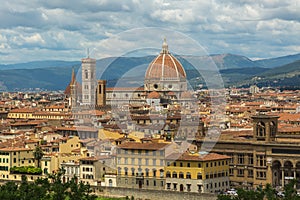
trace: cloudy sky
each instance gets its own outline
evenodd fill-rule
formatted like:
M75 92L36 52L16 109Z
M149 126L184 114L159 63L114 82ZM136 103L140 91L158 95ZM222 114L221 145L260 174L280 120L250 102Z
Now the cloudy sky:
M243 55L254 59L274 57L300 53L300 0L294 0L189 0L172 0L168 1L160 0L72 0L68 1L56 0L45 1L35 0L2 0L0 8L0 64L17 63L38 60L79 60L87 54L87 48L91 49L91 55L95 51L101 52L104 57L112 55L119 49L129 45L133 49L144 44L135 45L141 38L155 40L161 43L164 33L148 35L148 27L155 27L181 33L195 41L210 54L229 53ZM134 32L135 28L140 30L126 37L121 37L122 41L109 39L127 32ZM166 34L170 42L175 39ZM180 44L177 48L181 48Z

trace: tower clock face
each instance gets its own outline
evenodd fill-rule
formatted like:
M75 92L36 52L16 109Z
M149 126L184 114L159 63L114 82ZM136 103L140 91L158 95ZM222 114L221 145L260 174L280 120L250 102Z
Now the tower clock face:
M154 89L158 89L158 84L155 84L153 85Z

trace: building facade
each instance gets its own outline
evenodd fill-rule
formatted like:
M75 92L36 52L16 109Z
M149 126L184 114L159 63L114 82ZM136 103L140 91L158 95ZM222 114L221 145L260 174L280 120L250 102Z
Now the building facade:
M185 192L210 193L216 192L225 191L230 188L229 179L229 161L230 157L223 155L212 153L201 152L203 154L195 153L187 153L181 154L175 153L168 156L166 159L165 175L166 179L166 190Z

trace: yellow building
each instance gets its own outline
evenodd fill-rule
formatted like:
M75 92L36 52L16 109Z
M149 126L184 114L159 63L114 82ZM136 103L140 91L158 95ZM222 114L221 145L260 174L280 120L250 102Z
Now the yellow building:
M80 158L85 157L86 157L88 153L85 147L82 147L82 145L78 136L69 136L71 137L66 137L58 139L59 141L58 147L58 151L46 154L45 154L41 161L41 166L43 171L46 172L50 173L57 170L61 167L61 163L73 162L77 162Z
M200 154L196 153L193 154L185 152L187 153L174 153L166 157L165 178L166 176L166 187L165 189L174 191L187 192L207 193L209 192L226 191L229 187L229 161L230 157L214 153L204 153Z
M33 153L33 149L28 148L10 147L8 148L4 148L0 149L0 180L11 180L20 181L21 179L22 174L15 172L11 172L11 169L14 169L14 167L26 167L30 166L35 167L35 165ZM42 175L40 174L35 174L37 175L26 173L22 173L27 176L28 180L31 181L36 179Z
M164 189L165 183L164 173L165 159L165 154L168 143L158 143L152 142L142 143L132 142L128 142L119 145L117 151L116 159L117 173L117 187L138 188L153 189L160 190Z

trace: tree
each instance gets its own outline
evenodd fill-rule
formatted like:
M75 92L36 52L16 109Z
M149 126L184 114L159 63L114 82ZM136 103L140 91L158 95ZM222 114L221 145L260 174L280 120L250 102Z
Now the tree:
M248 190L238 189L237 194L239 195L235 196L223 195L218 195L218 200L300 200L300 196L297 195L297 190L296 192L295 186L297 182L296 180L291 180L290 183L284 186L284 197L278 197L276 194L276 190L269 184L267 184L265 188L259 187L254 191Z
M13 200L18 199L18 194L17 196L18 190L18 185L16 183L12 182L7 182L7 183L1 186L0 187L0 199L7 200Z
M0 199L3 200L55 200L93 200L97 199L97 196L91 194L92 191L89 185L81 182L77 185L77 177L72 178L71 180L65 183L62 182L62 176L65 170L61 169L59 171L48 175L48 178L39 178L33 182L28 182L26 176L22 174L22 179L19 185L14 182L8 182L0 186Z
M34 158L37 162L38 160L38 168L40 168L40 161L44 155L43 151L39 145L37 145L33 153Z

